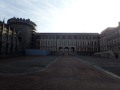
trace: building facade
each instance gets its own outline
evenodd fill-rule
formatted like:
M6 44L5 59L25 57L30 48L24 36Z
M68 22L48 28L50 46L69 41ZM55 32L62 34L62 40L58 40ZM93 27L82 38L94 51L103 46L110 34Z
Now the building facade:
M120 22L119 25L116 27L109 27L102 31L100 35L100 51L103 52L108 51L112 51L112 52L116 57L120 56Z
M67 55L70 54L80 53L83 54L92 54L96 52L99 52L99 34L97 33L37 33L36 48L42 50L47 50L53 52L51 53L67 54Z
M63 54L72 55L77 53L80 54L93 54L99 52L104 54L105 51L105 54L109 54L108 51L112 52L116 57L119 57L120 55L120 22L119 25L116 27L111 27L107 28L100 33L102 34L96 33L36 33L35 30L36 24L28 19L17 18L13 17L15 18L11 18L5 23L4 21L0 21L0 55L6 55L14 53L24 53L25 49L31 48L33 49L37 49L43 51L48 51L52 53L50 54Z
M12 18L8 20L6 24L4 21L0 21L0 57L4 57L4 56L6 57L13 54L24 54L25 49L29 48L33 48L33 45L35 44L31 43L35 41L35 26L37 25L28 19L14 18Z
M17 34L13 28L12 28L8 25L3 22L5 21L1 22L3 21L0 21L0 55L4 55L8 54L15 53L17 52L19 47L18 42L18 38Z
M23 52L25 52L23 51L27 48L31 48L31 43L33 36L34 38L34 33L36 29L35 30L36 24L33 22L29 20L31 19L14 18L16 17L9 19L7 22L7 24L11 27L15 29L16 33L18 33L19 39L19 43L21 47Z

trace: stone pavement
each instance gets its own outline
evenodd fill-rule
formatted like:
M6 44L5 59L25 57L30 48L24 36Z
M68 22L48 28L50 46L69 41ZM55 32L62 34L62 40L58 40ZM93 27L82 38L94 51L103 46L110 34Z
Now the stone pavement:
M0 75L0 90L120 90L120 79L118 79L98 69L87 63L82 59L72 56L61 56L63 57L58 57L54 63L53 63L48 67L42 71L30 74L22 75L16 75L10 76Z
M48 57L44 56L24 56L20 57L12 58L0 60L0 74L14 75L17 74L22 75L28 73L26 74L31 73L37 72L46 67L46 65L50 64L50 63L54 62L54 60L58 57L54 56L46 56Z
M120 76L120 59L111 58L113 59L109 58L96 57L92 56L79 56L77 57L91 64L102 68L108 71Z

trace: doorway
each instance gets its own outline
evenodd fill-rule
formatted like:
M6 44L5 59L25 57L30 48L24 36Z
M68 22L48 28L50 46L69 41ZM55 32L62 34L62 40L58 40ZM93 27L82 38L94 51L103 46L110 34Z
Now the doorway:
M68 55L69 53L69 49L70 48L66 47L64 49L64 55Z

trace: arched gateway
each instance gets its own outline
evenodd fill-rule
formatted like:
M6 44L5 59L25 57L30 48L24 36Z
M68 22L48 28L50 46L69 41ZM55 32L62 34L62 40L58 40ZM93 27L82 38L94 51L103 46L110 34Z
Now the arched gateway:
M75 53L75 48L73 47L59 47L59 54L62 55L72 55L73 53L74 51Z

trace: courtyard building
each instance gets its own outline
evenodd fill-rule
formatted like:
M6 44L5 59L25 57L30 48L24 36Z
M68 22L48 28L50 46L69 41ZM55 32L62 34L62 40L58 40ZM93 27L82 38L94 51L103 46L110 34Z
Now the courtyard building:
M8 25L3 22L5 21L1 22L3 21L0 21L0 55L4 55L8 54L15 53L17 52L19 47L18 42L18 38L17 34L14 29L15 28L12 28Z
M116 59L119 55L120 57L120 22L119 25L116 27L109 27L102 31L100 35L100 51L103 52L109 51L110 52L106 53L106 57L109 57L111 52L112 53L114 53L112 54L116 56Z
M30 19L15 18L14 16L14 18L10 18L7 22L7 24L11 27L15 29L16 33L18 33L19 39L19 43L23 53L26 48L31 48L31 44L32 38L35 36L33 36L36 29L35 30L36 24L34 22L30 21Z
M42 50L47 50L52 52L53 53L65 54L69 55L67 54L71 55L76 53L83 54L92 54L96 52L99 52L99 34L97 33L37 33L36 48Z
M100 33L37 33L36 30L36 24L33 22L29 20L31 19L17 18L14 17L9 19L8 20L6 24L5 21L0 21L0 56L15 54L20 54L24 55L26 49L32 49L42 51L47 51L51 53L49 54L56 55L72 55L79 54L84 55L82 54L89 55L96 55L110 57L112 56L118 58L120 57L120 22L119 25L116 27L109 27L104 30L99 34Z
M15 55L19 54L23 55L25 51L25 49L29 48L33 48L35 46L33 46L34 44L32 43L35 43L35 28L36 24L29 19L15 18L16 17L9 19L6 24L4 20L2 21L0 21L0 57L6 57L11 56L15 54L17 54Z

